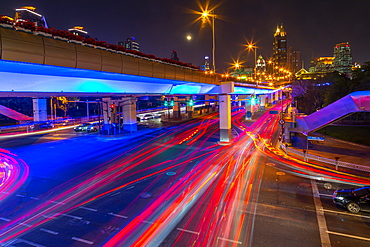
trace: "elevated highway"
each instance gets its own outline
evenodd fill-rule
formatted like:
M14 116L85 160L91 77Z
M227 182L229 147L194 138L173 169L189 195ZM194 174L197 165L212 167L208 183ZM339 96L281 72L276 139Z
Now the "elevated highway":
M157 58L153 56L144 56L96 45L84 43L73 40L63 39L25 30L17 30L12 27L0 27L0 76L1 80L0 97L33 97L34 121L46 121L48 116L46 98L58 96L93 97L100 97L101 99L104 122L104 128L108 130L119 121L117 113L121 113L123 120L123 128L130 131L136 131L136 95L168 95L175 98L174 112L179 116L180 102L176 97L182 95L188 98L196 94L213 95L219 95L220 129L227 129L227 137L231 128L230 101L230 94L265 94L273 92L273 88L259 87L255 85L241 84L235 88L233 81L222 82L217 74L206 74L190 65ZM187 110L191 116L194 107L189 106ZM112 104L114 108L108 109Z

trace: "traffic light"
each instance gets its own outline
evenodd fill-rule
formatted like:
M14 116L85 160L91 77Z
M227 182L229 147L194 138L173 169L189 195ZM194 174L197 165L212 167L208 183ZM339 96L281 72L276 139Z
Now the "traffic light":
M116 106L113 102L113 104L110 104L110 112L112 113L116 113Z
M189 99L188 106L194 106L194 102L193 99Z
M251 105L255 105L257 103L257 99L256 99L255 95L251 95Z
M170 104L170 106L174 106L174 99L171 99Z

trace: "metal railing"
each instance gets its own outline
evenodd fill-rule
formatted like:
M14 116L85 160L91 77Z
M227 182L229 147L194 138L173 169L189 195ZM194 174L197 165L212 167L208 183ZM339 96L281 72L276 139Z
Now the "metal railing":
M338 166L361 171L370 172L370 167L341 161L331 159L306 153L306 157L309 159L315 160L329 164L331 164L335 166L337 170ZM290 149L287 147L282 143L280 143L280 149L287 153L289 156L289 153L292 153L298 156L300 156L304 157L304 154L301 152L294 149Z

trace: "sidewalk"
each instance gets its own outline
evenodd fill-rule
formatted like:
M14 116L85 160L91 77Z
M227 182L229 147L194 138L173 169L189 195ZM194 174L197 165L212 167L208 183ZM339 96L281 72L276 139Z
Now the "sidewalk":
M308 141L308 154L309 154L335 160L336 157L339 157L338 161L346 162L370 167L370 146L366 146L337 139L331 137L316 133L312 135L317 136L324 137L324 141ZM287 149L295 149L303 154L303 149L307 149L307 137L302 135L298 135L293 138L293 145Z

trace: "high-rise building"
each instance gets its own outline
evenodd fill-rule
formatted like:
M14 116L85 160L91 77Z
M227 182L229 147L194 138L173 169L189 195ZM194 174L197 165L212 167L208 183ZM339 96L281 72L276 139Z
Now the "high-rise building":
M291 47L289 47L287 55L287 69L293 73L294 73L300 70L301 68L301 53L300 51L296 51Z
M75 26L75 27L68 29L68 31L77 36L82 36L84 38L90 38L90 37L87 31L84 30L84 27L79 26Z
M352 59L350 46L348 42L344 43L341 43L337 44L334 48L334 56L333 67L334 71L337 71L350 77L352 76Z
M28 6L27 6L17 9L16 8L15 19L16 22L20 21L24 21L28 20L31 22L35 23L36 26L40 26L48 28L48 26L46 20L44 16L40 14L35 12L36 8L34 7Z
M322 73L329 73L334 71L333 67L333 63L334 57L320 57L316 59L312 61L311 60L311 65L309 69L309 72Z
M283 68L287 68L287 35L282 24L278 26L274 35L273 50L273 58L274 66L282 67Z
M134 37L128 37L126 41L122 41L118 42L118 45L124 46L127 50L132 50L139 51L139 43L137 43Z

